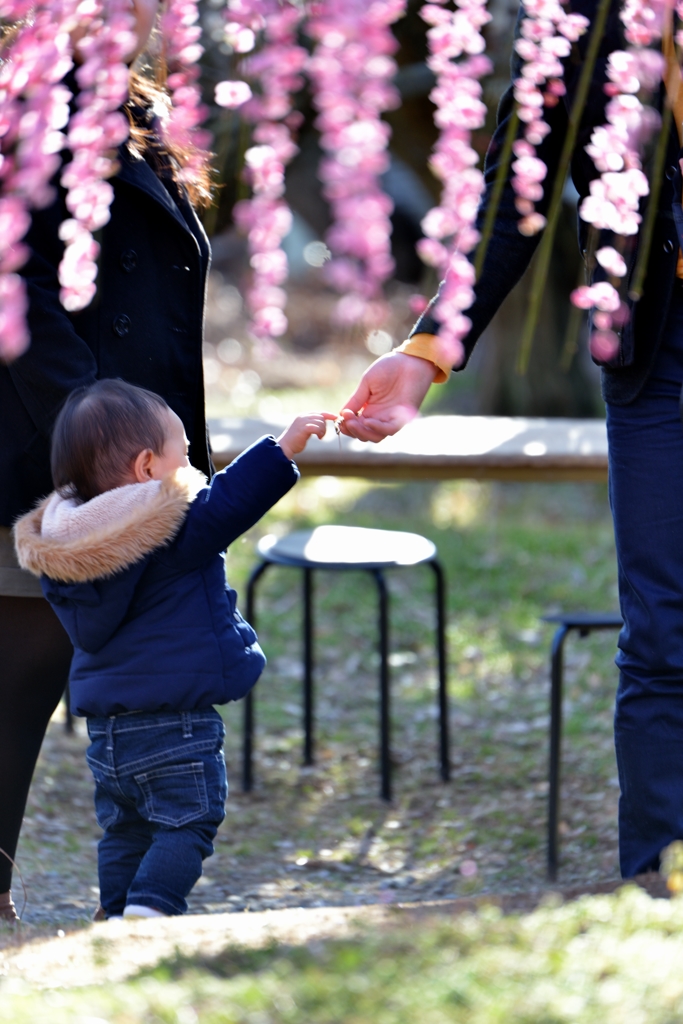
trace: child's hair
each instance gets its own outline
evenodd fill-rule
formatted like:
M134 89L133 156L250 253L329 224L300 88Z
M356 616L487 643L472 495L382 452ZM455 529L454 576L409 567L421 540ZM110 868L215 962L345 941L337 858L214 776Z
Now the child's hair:
M73 496L86 501L121 484L138 454L145 449L151 449L157 456L162 454L166 439L166 433L161 413L170 409L163 399L155 393L117 379L104 379L77 389L68 396L56 420L52 436L51 469L54 487L64 497Z

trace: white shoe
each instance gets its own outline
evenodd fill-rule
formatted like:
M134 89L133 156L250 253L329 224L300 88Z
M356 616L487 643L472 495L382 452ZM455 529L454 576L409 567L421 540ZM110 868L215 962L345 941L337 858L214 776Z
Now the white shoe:
M123 918L161 918L169 916L154 908L143 905L130 904L125 907L123 914Z

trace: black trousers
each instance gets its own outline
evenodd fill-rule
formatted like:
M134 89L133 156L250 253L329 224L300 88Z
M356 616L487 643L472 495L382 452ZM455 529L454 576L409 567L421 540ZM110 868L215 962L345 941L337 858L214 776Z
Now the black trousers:
M610 497L615 527L621 611L624 620L616 662L620 672L615 715L615 740L621 792L619 818L621 870L625 878L658 868L661 850L675 840L683 839L683 472L683 429L679 413L679 398L683 381L683 285L678 283L662 342L651 375L638 398L628 406L607 406L610 469Z
M65 689L73 650L67 635L47 601L42 599L0 596L0 852L0 893L7 891L11 884L12 870L8 856L14 859L31 780L48 723Z

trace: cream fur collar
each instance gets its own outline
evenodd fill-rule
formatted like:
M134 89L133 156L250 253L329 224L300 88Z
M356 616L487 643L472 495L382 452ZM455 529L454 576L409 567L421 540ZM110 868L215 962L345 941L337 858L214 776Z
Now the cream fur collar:
M157 547L169 543L181 527L190 504L206 483L205 477L193 467L185 467L161 481L128 485L108 491L85 503L61 497L56 491L14 524L14 537L19 565L30 572L68 583L84 582L110 576L134 563Z

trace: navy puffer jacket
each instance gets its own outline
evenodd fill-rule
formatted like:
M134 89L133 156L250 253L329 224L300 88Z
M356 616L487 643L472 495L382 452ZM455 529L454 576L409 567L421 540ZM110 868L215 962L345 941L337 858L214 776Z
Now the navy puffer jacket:
M129 711L191 711L239 699L253 687L266 663L255 633L236 608L236 592L227 586L222 551L260 519L296 482L299 472L272 437L264 437L244 452L207 485L204 476L191 466L160 482L128 485L103 494L82 505L54 494L15 524L15 542L21 566L41 576L43 590L76 647L70 674L72 712L81 716L107 716Z

